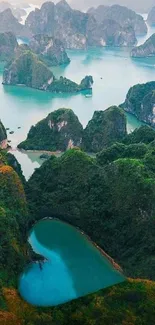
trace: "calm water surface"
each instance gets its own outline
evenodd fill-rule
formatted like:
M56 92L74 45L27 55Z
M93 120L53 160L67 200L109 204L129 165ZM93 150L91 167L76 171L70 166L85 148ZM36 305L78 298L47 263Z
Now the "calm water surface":
M47 306L57 305L101 289L121 282L125 280L124 276L116 270L113 266L90 241L75 228L67 224L57 220L42 220L34 226L29 238L29 241L34 251L46 257L48 261L44 262L42 269L40 267L38 263L32 263L21 277L19 288L21 294L25 300L34 305Z
M93 95L91 98L87 98L82 94L71 95L65 94L52 94L23 87L7 86L1 85L2 79L3 64L0 65L0 96L1 100L0 111L0 116L4 125L14 131L13 135L8 134L8 137L11 141L12 147L15 149L18 143L25 139L31 125L46 117L49 113L61 107L72 108L84 127L92 117L95 110L104 110L112 105L118 105L124 101L129 88L135 84L155 80L155 58L137 59L130 58L130 49L110 48L103 48L99 49L93 49L86 51L68 51L68 54L71 59L71 63L69 65L51 69L58 78L61 74L79 83L85 75L93 75L94 80ZM39 166L41 162L35 154L33 163L28 154L26 159L26 154L21 154L14 152L22 166L24 172L27 178L31 175L35 167ZM133 130L141 124L137 119L130 115L127 115L129 132ZM140 44L155 31L155 29L149 29L147 36L139 39ZM27 174L28 164L29 166L29 171ZM20 125L21 129L17 129Z

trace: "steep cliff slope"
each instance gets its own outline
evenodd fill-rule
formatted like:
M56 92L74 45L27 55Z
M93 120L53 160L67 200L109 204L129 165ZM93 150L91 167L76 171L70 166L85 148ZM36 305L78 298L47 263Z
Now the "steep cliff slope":
M100 152L99 151L117 141L120 141L126 134L126 119L123 110L122 110L116 106L113 106L104 111L95 111L94 114L92 118L88 123L84 131L82 146L83 147L85 151L90 152Z
M138 84L130 88L127 94L125 101L122 105L122 106L127 112L131 113L136 116L139 120L143 121L152 126L155 126L155 83L154 81L143 84Z
M27 139L18 146L20 148L27 149L43 150L58 151L56 150L64 151L75 146L80 146L82 141L83 128L77 117L72 110L63 108L49 114L45 119L36 124L36 126L32 126L28 134Z
M46 34L55 38L57 38L63 42L65 48L80 49L84 49L90 46L102 46L109 45L109 41L113 46L132 46L136 44L136 39L134 30L132 26L123 26L118 22L114 21L109 24L109 21L105 22L98 22L94 17L89 14L74 10L68 5L66 1L60 1L58 4L54 5L54 3L48 2L43 4L40 10L36 8L35 12L31 12L27 18L26 22L26 26L30 29L33 34Z
M155 56L155 34L153 34L149 39L145 41L145 43L139 46L132 49L131 54L132 57L137 57L137 58Z

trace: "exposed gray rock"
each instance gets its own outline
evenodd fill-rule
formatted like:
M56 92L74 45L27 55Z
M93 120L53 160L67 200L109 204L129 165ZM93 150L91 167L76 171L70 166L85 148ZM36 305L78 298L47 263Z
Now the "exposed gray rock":
M12 13L11 9L7 9L2 12L0 12L0 33L8 32L12 32L14 34L18 37L30 37L31 34L29 30L23 25L19 23L17 19L16 19Z
M10 8L13 14L18 20L19 21L20 21L22 16L26 15L26 11L21 7L14 5L13 5L6 1L7 2L3 1L1 2L0 3L0 12L2 12L7 9Z
M44 64L40 61L38 59L36 55L35 55L30 51L22 51L21 53L17 51L17 55L15 56L13 60L8 63L4 70L3 77L3 84L10 85L23 85L34 88L43 90L47 90L49 84L53 82L54 77L50 69Z
M131 54L132 57L138 57L136 58L145 57L155 56L155 34L153 34L144 44L139 46L132 49Z
M84 49L90 46L104 46L108 45L119 46L134 46L136 43L136 39L134 29L128 24L122 27L119 23L109 20L104 21L106 22L98 22L92 15L75 10L71 9L71 7L64 0L55 5L51 2L47 2L42 5L41 10L37 9L29 14L26 21L26 26L30 29L33 34L46 34L62 41L65 48L78 49Z
M143 84L138 84L130 88L128 92L124 103L121 105L124 109L126 111L132 114L138 118L139 120L144 122L154 127L155 125L155 83L154 81Z
M81 10L87 10L93 6L97 7L97 6L101 5L110 6L115 4L116 3L120 5L125 6L133 10L138 13L147 13L151 9L154 4L154 0L136 0L138 1L132 0L94 0L89 0L85 1L81 0L73 0L71 1L73 8Z
M21 47L16 50L14 58L7 64L4 70L3 75L3 84L8 85L20 85L38 89L51 92L70 93L74 93L82 91L88 89L90 92L93 82L92 76L87 76L82 80L80 84L78 84L66 78L62 77L58 79L55 78L52 72L43 62L39 60L38 56L31 51L26 46Z
M77 117L71 109L61 108L49 114L46 118L42 120L34 126L32 126L29 132L26 140L21 143L18 147L27 150L31 149L36 150L64 151L68 149L72 148L76 146L80 146L81 144L83 132L83 128Z
M155 26L155 5L150 11L148 15L147 21L149 25L153 26L154 24Z
M123 6L117 5L108 6L100 5L100 6L96 8L97 9L91 8L88 12L88 13L93 15L96 19L100 23L107 19L115 20L118 23L124 28L126 28L126 26L131 27L134 29L136 35L142 35L146 33L147 33L147 26L142 16L129 9L128 8Z
M89 26L88 33L88 45L91 46L134 46L137 42L135 35L135 33L132 27L126 27L125 29L120 26L117 22L113 20L108 19L103 21L100 25L95 27L91 29L91 26Z
M0 61L6 61L12 58L14 54L15 49L19 46L18 45L15 35L10 32L6 32L4 33L0 33Z
M0 119L0 148L2 149L6 149L7 147L7 134L4 126L1 121Z
M40 59L43 59L48 64L52 66L58 66L56 65L66 64L70 62L70 59L69 59L62 43L62 42L57 39L55 39L46 35L38 34L40 35L35 35L30 41L29 45L32 51L39 55Z

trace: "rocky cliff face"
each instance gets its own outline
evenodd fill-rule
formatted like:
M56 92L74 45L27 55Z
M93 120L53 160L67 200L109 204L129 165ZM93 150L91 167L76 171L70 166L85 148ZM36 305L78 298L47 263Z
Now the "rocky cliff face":
M87 34L88 37L87 42L89 46L134 46L137 42L133 28L131 27L122 28L120 24L115 21L110 19L105 19L98 27L98 25L92 28L92 25L90 24L88 29Z
M142 35L146 33L147 33L147 27L143 17L137 14L133 11L123 6L117 5L108 6L100 5L97 9L92 8L87 12L90 14L94 16L97 21L101 23L102 22L106 19L111 19L115 21L120 24L123 28L130 27L134 29L136 35Z
M18 147L26 150L31 149L39 150L60 151L64 151L73 147L81 145L83 132L83 128L77 117L71 109L62 108L49 114L45 119L36 124L36 126L32 126L28 134L27 140L21 143Z
M9 8L9 10L10 8L13 14L18 20L19 21L21 20L21 16L22 16L26 15L26 11L24 9L17 6L12 5L8 2L3 1L1 2L0 3L0 12L4 12L3 11Z
M131 54L132 57L146 57L155 56L155 34L153 34L144 44L139 46L132 49Z
M10 85L22 85L43 90L47 90L48 86L53 82L54 77L52 73L45 64L38 60L37 56L30 51L24 51L22 54L16 57L12 61L8 63L4 70L3 77L3 84Z
M15 50L18 46L18 44L15 35L10 32L6 32L4 33L0 33L0 61L6 61L11 58L12 58L13 55Z
M155 7L153 7L150 11L148 15L147 21L150 26L151 24L151 26L155 25Z
M94 80L93 82L93 78L90 74L90 76L85 76L87 77L83 78L80 84L81 89L84 90L92 89L93 84Z
M89 90L92 88L93 80L92 76L87 76L82 80L80 84L78 84L66 78L61 77L58 79L56 79L50 69L41 61L39 59L37 55L30 51L28 45L19 46L15 52L14 58L6 65L3 74L3 84L8 85L22 85L46 91L63 93L62 92L74 93L79 92L85 90Z
M0 13L0 33L8 32L12 32L14 34L18 37L30 37L31 34L29 30L25 26L20 24L17 19L13 16L11 9L6 9L5 11L1 12Z
M30 12L25 22L26 27L27 27L32 31L33 35L40 34L47 34L50 36L54 36L55 16L55 7L54 3L50 2L47 2L42 5L41 9L36 8L35 11Z
M139 84L134 86L130 88L127 94L126 99L122 106L127 112L131 113L137 117L140 121L143 121L147 123L152 126L155 126L155 82L149 82L145 84Z
M95 111L93 117L89 122L84 131L82 145L86 152L98 152L115 142L121 140L126 134L126 119L125 115L121 109L115 106L114 106L112 107L111 107L105 111Z
M7 143L7 136L5 128L2 123L0 119L0 148L2 149L6 149L8 144Z
M107 46L105 45L121 46L121 45L125 46L136 45L136 40L134 30L131 26L122 26L118 23L107 20L103 23L104 22L98 22L93 15L81 12L77 10L73 10L65 1L61 1L56 5L50 2L44 3L39 11L37 8L35 11L30 13L26 21L26 26L30 29L33 34L47 34L52 37L57 38L63 42L65 48L78 49L84 49L90 46Z
M39 122L35 127L33 126L30 130L26 141L22 142L18 147L27 150L31 149L40 150L44 150L57 151L55 150L65 151L65 150L76 146L81 147L88 152L98 152L103 149L115 142L121 140L126 134L126 119L123 110L115 106L114 106L104 111L95 111L93 118L89 122L87 126L84 131L78 119L72 110L64 109L60 109L48 115L47 118Z
M57 39L55 39L46 35L38 34L40 35L35 35L30 41L29 45L32 51L39 55L40 59L42 59L46 61L49 65L54 66L60 65L63 64L68 64L70 61L70 59L69 59L62 43L62 42Z

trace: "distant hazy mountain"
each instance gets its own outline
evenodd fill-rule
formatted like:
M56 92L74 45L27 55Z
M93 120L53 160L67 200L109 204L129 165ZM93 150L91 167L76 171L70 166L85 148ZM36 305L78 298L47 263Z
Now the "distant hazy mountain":
M104 21L96 20L93 15L72 9L65 0L62 0L55 5L51 2L47 2L42 5L41 8L30 13L25 22L25 26L33 35L38 34L46 34L62 41L65 48L72 49L84 49L90 46L134 46L137 41L135 35L135 22L141 31L141 21L144 28L141 33L145 33L147 29L142 17L134 13L134 17L130 18L130 10L126 9L127 13L123 14L123 25L121 21L115 21L114 17L105 17ZM120 6L119 7L114 16L119 12L119 17L124 8ZM139 23L139 16L140 18L140 26Z
M127 7L137 11L138 12L144 13L149 12L147 11L151 9L151 7L155 6L155 0L84 0L86 1L80 0L70 0L68 1L71 6L77 9L84 10L88 10L88 8L92 7L96 7L99 5L109 5L118 4L122 5L127 6ZM39 5L45 2L44 0L11 0L8 2L13 3L20 3L21 6L22 2L24 4L25 2L30 3L39 4ZM52 0L52 2L56 3L59 1L57 0ZM5 0L0 0L0 2L3 2Z
M149 12L147 11L151 9L151 7L155 5L155 0L84 0L86 1L80 0L70 0L69 3L74 7L78 9L81 9L86 10L90 7L96 7L101 4L104 5L111 5L118 4L126 6L138 12L144 13Z

